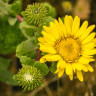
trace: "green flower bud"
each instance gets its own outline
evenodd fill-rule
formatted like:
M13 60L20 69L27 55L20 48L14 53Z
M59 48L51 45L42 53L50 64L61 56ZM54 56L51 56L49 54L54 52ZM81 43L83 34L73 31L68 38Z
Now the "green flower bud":
M31 24L36 25L38 25L44 23L45 19L46 21L47 11L45 7L42 3L36 3L32 5L28 5L25 11L22 12L22 14L25 20L26 21Z
M18 74L17 74L13 76L14 80L16 80L19 85L23 87L22 88L25 90L23 91L27 90L31 90L39 86L40 86L42 78L42 76L39 70L33 66L24 65L19 71Z

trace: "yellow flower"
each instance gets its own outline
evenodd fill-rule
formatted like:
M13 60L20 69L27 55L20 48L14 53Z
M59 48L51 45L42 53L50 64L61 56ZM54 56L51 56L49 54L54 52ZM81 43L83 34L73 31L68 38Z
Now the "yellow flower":
M63 1L61 4L65 12L70 12L72 9L72 5L70 1Z
M55 22L51 22L49 27L45 26L44 27L44 31L42 31L42 33L43 37L39 37L38 40L39 40L40 50L44 52L49 53L47 55L43 56L40 60L41 63L48 61L58 61L57 65L57 69L55 73L58 73L58 76L61 77L65 71L67 75L68 75L71 80L73 80L73 72L76 72L77 76L80 81L83 81L82 71L88 72L87 71L93 72L93 68L89 65L89 62L95 61L94 60L92 55L96 54L96 49L94 48L95 46L95 41L96 41L94 37L95 37L95 32L91 32L95 27L95 25L92 25L87 28L88 24L88 21L84 21L84 22L80 28L80 19L77 15L74 19L70 16L66 15L64 19L64 24L60 18L57 20L59 21L55 20L53 21Z

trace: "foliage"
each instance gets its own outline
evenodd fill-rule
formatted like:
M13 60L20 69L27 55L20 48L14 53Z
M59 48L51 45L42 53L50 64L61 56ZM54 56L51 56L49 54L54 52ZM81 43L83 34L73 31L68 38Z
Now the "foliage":
M21 32L20 33L19 25L19 21L17 21L16 14L17 10L13 10L12 7L14 4L17 4L15 7L14 5L15 8L17 6L18 8L16 8L20 11L21 10L20 5L19 7L17 5L18 5L17 2L21 2L19 1L18 1L14 3L13 4L13 5L8 4L0 1L1 2L0 5L1 8L6 8L4 9L0 9L0 16L1 14L0 21L0 53L3 54L8 54L14 52L15 52L16 48L17 45L24 40L25 40L25 38ZM15 13L15 15L12 14Z
M46 8L46 9L48 12L48 14L46 15L53 17L51 18L55 18L57 14L56 15L56 11L55 8L48 3L46 2L43 3Z
M53 16L54 17L56 16L54 8L50 5L46 3L47 4L40 3L42 4L38 3L36 3L32 5L28 5L26 9L24 9L26 10L22 12L22 14L24 18L23 23L22 21L19 27L21 31L28 40L23 41L22 43L17 46L16 52L16 56L21 59L20 60L20 61L23 67L24 66L30 66L28 67L33 66L38 69L36 70L39 70L42 75L42 76L46 76L49 72L49 68L48 67L45 63L41 63L38 61L36 61L36 58L41 54L38 54L39 47L38 44L38 37L42 36L41 35L42 29L43 31L43 26L46 25L50 25L48 24L54 20ZM24 85L23 83L21 86L28 86L28 84ZM17 81L17 80L15 77L14 79ZM22 67L21 70L23 70ZM21 84L19 83L18 83L19 85ZM31 90L31 88L28 89ZM18 79L20 78L19 76ZM48 15L47 13L48 11Z
M42 36L41 33L43 29L44 24L45 25L49 26L49 23L53 21L56 15L56 11L55 10L50 4L46 3L35 3L32 5L28 5L25 11L22 12L23 18L23 22L22 19L19 23L17 16L19 16L20 13L22 9L22 0L13 0L15 1L11 4L8 4L9 1L0 1L1 5L0 3L0 23L0 54L8 54L16 51L16 55L20 60L22 67L16 75L13 76L13 74L14 73L9 72L7 68L6 71L4 68L8 67L10 64L11 63L6 61L6 65L3 66L4 62L0 65L1 67L1 68L0 72L4 71L4 74L8 74L6 75L0 74L1 78L0 80L3 82L7 82L10 84L16 85L18 82L18 84L24 88L24 92L26 90L31 90L35 88L36 87L41 85L41 82L42 76L46 76L49 72L49 69L46 63L41 63L38 61L36 61L38 56L40 57L40 53L38 54L39 47L38 44L38 37ZM52 68L51 68L52 71L56 69ZM14 78L14 80L12 79L12 75ZM17 83L16 83L15 81L17 81ZM26 38L27 40L24 39Z
M25 38L21 32L19 28L19 23L20 25L19 20L18 22L16 16L18 13L19 15L22 7L21 4L23 2L19 1L16 1L12 3L14 4L9 4L7 3L11 0L0 0L0 54L5 55L10 53L10 54L16 51L16 49L17 45L23 41L24 39L25 41ZM12 78L14 74L11 72L9 70L10 63L11 63L9 59L8 60L0 57L0 81L2 82L6 82L7 84L16 85L18 84L12 79L14 78ZM15 10L16 9L18 10Z
M12 72L8 71L9 66L10 64L10 60L8 59L0 58L0 81L2 82L6 82L7 84L16 85L18 84L12 79L14 78L12 78L14 74Z

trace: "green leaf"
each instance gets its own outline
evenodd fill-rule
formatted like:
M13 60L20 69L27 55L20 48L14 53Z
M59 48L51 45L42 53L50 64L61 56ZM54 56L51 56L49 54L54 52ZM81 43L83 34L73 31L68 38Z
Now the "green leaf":
M12 26L16 23L17 19L16 17L12 18L14 17L9 17L8 20L10 26Z
M43 74L45 76L49 73L49 69L45 63L41 63L38 61L37 60L34 64L35 67L39 70L40 70L41 74Z
M38 43L38 38L42 36L41 33L41 31L36 32L34 33L35 37L35 43L39 44Z
M56 11L55 8L48 3L44 3L44 5L46 8L48 12L48 16L52 16L50 17L55 18L57 14L56 15Z
M30 40L23 41L22 43L17 46L16 52L16 56L20 58L21 56L25 56L29 57L33 59L36 59L37 55L37 52L38 46L36 46L35 42L34 44L34 39L30 39Z
M11 0L1 0L7 3Z
M37 28L38 27L34 26L28 24L24 21L20 23L19 27L21 31L26 38L28 38L32 37L34 32L35 32Z
M0 0L0 18L2 16L3 17L5 15L9 15L11 10L10 5L9 4L4 2L5 1Z
M16 13L14 14L20 14L20 13L22 9L22 2L18 0L16 1L11 5L11 9Z
M32 66L33 65L35 61L32 59L26 56L21 56L20 61L22 64L27 65L31 65Z
M13 73L10 72L6 70L0 70L0 80L1 82L5 82L11 85L17 85L17 83L16 83L14 79L13 81Z
M8 68L10 64L10 60L9 59L5 59L0 57L0 70L4 70L8 69ZM1 77L0 76L0 78L1 78Z
M53 22L55 20L50 16L49 15L46 19L45 25L48 26L49 26L50 22Z
M10 26L8 22L9 15L8 17L7 15L2 18L0 16L0 54L5 54L3 55L11 53L16 51L16 49L17 45L21 43L21 42L25 40L25 38L23 34L21 32L19 28L19 26L20 22L18 21L13 25L15 26Z
M51 68L50 66L50 70L53 74L56 70L57 68L57 62L53 62Z

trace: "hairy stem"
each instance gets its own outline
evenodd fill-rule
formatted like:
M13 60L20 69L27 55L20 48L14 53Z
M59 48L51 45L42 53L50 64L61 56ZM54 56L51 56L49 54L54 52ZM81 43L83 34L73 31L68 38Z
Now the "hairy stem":
M38 49L36 61L39 61L40 57L40 49Z

